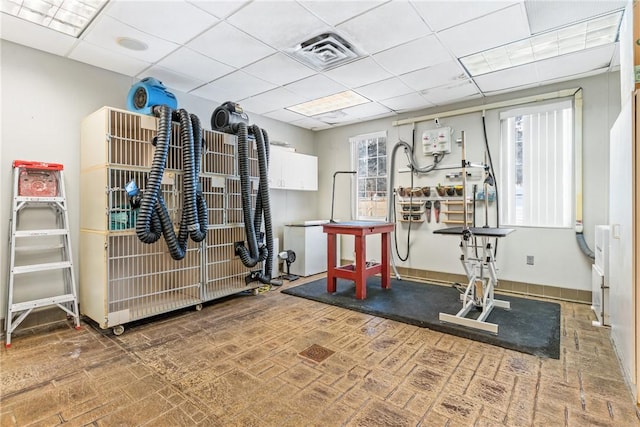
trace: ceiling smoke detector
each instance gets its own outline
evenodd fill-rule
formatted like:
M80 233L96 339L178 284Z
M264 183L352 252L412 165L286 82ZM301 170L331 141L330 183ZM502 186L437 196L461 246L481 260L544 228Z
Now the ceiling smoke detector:
M342 65L355 59L361 56L354 46L335 33L323 33L299 44L292 49L289 53L295 58L318 71L324 71Z

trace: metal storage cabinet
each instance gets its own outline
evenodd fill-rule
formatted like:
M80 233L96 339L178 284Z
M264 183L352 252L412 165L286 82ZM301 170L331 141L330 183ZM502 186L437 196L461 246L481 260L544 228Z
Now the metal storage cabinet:
M80 311L104 328L113 328L115 333L123 333L125 323L189 306L200 308L201 302L256 288L256 283L246 284L244 279L249 272L235 255L232 243L244 240L236 160L236 137L206 130L200 179L208 206L209 220L208 236L202 244L189 241L186 258L179 261L172 260L163 238L151 245L140 242L135 233L136 211L130 209L124 185L132 179L144 190L155 147L150 143L156 134L156 118L104 106L83 120L81 131L81 194L82 202L80 220ZM181 215L182 196L182 152L178 144L179 126L174 122L172 140L162 181L161 190L171 217L176 228ZM253 149L250 161L254 203L257 190L257 153Z

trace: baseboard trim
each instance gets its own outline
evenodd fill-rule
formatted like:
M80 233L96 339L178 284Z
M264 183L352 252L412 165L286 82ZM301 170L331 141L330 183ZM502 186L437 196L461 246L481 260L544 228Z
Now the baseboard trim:
M551 299L592 305L592 292L590 291L521 282L505 280L499 280L496 293L510 294ZM399 275L404 278L439 284L448 285L455 283L467 284L467 280L466 276L461 274L455 274L402 267L398 266L396 268ZM341 260L342 264L348 264L354 262L350 260Z

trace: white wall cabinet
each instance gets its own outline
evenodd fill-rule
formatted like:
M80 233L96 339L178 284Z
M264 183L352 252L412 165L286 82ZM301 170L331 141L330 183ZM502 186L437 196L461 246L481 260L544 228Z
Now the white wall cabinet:
M318 187L318 178L317 157L299 153L285 149L277 148L272 146L270 154L269 173L269 185L271 189L299 190L306 191L317 191Z

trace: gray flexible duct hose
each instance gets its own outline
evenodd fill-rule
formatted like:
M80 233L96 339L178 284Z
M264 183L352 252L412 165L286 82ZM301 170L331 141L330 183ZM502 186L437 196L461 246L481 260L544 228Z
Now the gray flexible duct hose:
M268 163L269 159L268 150L269 141L267 131L260 129L257 125L253 125L253 132L256 139L256 145L258 153L259 173L259 188L254 221L254 229L260 232L260 227L261 219L264 218L266 238L266 245L267 253L264 277L258 279L264 283L268 283L271 279L274 251L273 250L273 237L272 220L270 206L268 182Z
M164 203L158 203L160 197L160 186L167 156L171 131L171 109L165 105L160 106L154 107L153 111L159 118L156 147L153 158L151 170L148 177L146 190L142 197L141 204L136 222L136 234L141 241L148 244L155 243L162 235L162 226L160 217L154 215L156 205L164 207Z
M171 109L165 105L154 107L153 111L159 118L156 147L146 190L142 198L139 214L136 223L136 232L140 240L145 243L155 243L163 234L171 256L175 260L180 260L185 257L187 248L187 241L190 235L193 240L198 242L204 240L206 233L207 218L206 213L206 205L201 195L200 210L204 210L204 215L198 214L196 190L198 186L199 165L201 152L202 132L197 116L190 116L183 108L178 111L181 128L180 134L182 145L184 175L183 203L182 216L178 236L176 236L166 205L160 192L160 186L166 162L171 134ZM194 128L196 134L198 149L194 145Z
M180 125L180 137L182 144L182 152L184 176L183 177L183 198L182 213L178 240L182 241L187 239L190 232L195 231L199 231L199 226L196 222L195 216L196 214L195 193L196 179L194 175L193 160L193 151L194 143L193 132L189 115L187 111L179 108L178 113Z
M202 153L202 149L204 145L203 132L200 120L196 115L192 114L190 115L194 138L193 157L195 186L196 190L196 208L197 222L199 225L199 231L190 233L190 237L196 242L202 242L206 237L206 232L208 224L208 213L206 201L203 196L202 189L199 183L200 168Z
M202 135L202 130L199 125L199 121L196 116L190 115L184 108L178 111L180 119L182 148L183 152L183 167L184 171L183 196L184 194L182 217L179 238L180 241L187 238L182 234L185 227L188 234L194 242L201 242L206 236L206 205L204 205L205 214L204 225L199 217L199 210L197 206L197 193L199 178L199 169ZM205 203L201 195L200 200L201 205Z
M580 248L584 254L592 260L595 260L595 255L593 251L588 247L588 245L585 240L584 236L582 232L576 232L576 238L578 242Z
M238 145L238 163L241 187L241 196L243 213L243 217L248 248L244 246L236 246L236 252L245 267L253 267L263 260L267 258L267 247L261 247L259 252L255 231L254 224L251 217L251 203L250 192L248 148L248 130L245 123L240 123L237 125Z

